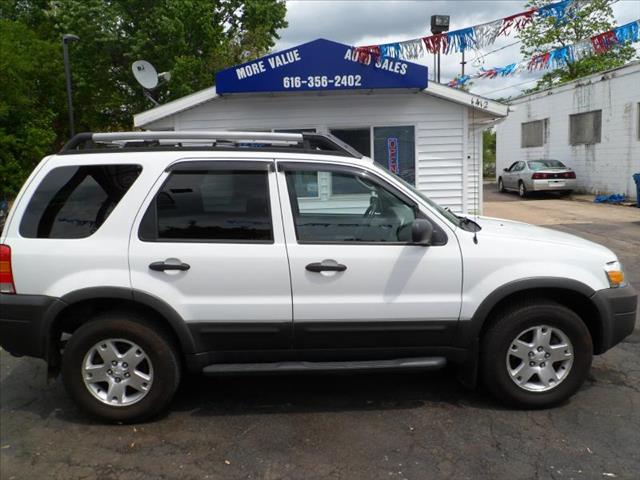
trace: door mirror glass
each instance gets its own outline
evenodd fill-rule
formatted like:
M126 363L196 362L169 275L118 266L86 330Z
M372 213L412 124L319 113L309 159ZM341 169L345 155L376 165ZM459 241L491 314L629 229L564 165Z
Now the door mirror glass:
M412 237L412 243L416 245L429 246L431 242L434 230L431 222L425 219L418 218L413 222L411 231Z

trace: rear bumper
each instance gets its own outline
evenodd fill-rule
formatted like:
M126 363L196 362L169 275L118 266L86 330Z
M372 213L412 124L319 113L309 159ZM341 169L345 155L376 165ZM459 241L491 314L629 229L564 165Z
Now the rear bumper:
M638 297L637 292L630 286L629 287L606 289L597 291L591 298L598 309L600 314L602 331L600 345L596 345L596 354L603 353L620 342L625 338L632 333L635 327Z
M538 180L531 180L532 186L531 190L536 191L553 191L574 190L576 187L576 179L550 179L540 179Z
M44 359L48 359L49 341L49 329L50 321L65 304L57 298L38 295L20 295L0 294L0 346L12 354L20 356L25 355Z

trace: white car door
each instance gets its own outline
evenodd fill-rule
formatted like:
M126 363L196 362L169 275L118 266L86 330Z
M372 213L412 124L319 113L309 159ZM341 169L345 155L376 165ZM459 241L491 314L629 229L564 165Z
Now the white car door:
M418 209L417 203L371 171L332 163L292 162L278 162L278 175L293 290L294 348L390 348L447 345L456 327L460 312L462 273L461 256L456 237L448 227ZM432 246L417 246L410 243L412 222L417 217L430 219L435 231Z
M147 199L136 219L131 235L129 252L131 280L134 289L157 297L174 309L188 325L199 351L241 350L283 348L291 348L292 310L289 274L273 160L208 161L181 161L170 167L156 184L156 192Z

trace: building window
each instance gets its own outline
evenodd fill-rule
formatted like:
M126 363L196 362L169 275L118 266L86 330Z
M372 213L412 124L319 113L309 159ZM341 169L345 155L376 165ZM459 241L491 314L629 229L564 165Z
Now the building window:
M595 111L570 115L570 145L591 144L601 143L601 124L602 110L597 110Z
M331 129L330 133L351 146L364 156L371 157L371 130L369 126L363 128L341 129ZM332 176L331 189L332 194L360 194L365 191L363 186L347 181L341 176Z
M412 126L393 126L391 127L374 127L373 131L374 135L374 161L412 185L415 185L415 128Z
M521 125L521 148L541 147L546 143L547 137L547 131L548 119L545 119L523 123Z
M371 157L371 134L370 127L365 127L363 128L337 129L331 129L330 133L351 146L364 156Z

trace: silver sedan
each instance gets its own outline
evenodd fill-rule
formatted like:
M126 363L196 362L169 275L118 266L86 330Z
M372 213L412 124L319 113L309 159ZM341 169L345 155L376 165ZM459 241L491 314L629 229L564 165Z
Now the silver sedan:
M529 161L518 161L513 163L509 168L505 168L498 178L498 188L500 192L504 192L508 190L517 191L521 197L525 197L530 191L558 191L564 193L569 193L576 188L576 175L574 171L567 167L561 162L557 160L531 160Z

